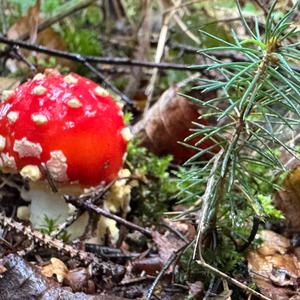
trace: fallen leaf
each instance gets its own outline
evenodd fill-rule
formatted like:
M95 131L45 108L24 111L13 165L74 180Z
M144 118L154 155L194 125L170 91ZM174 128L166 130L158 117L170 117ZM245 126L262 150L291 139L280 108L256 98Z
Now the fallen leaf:
M41 272L43 275L49 278L49 277L53 277L53 275L56 275L57 281L61 284L68 273L69 272L68 269L64 263L60 260L56 258L51 258L50 261L51 263L42 267Z
M247 258L248 260L248 266L252 279L256 284L264 295L273 299L288 299L297 295L300 298L300 293L296 292L299 287L300 269L300 263L298 260L296 255L289 253L289 240L283 236L268 230L263 230L260 235L263 241L261 245L256 250L250 250Z
M47 278L42 275L36 267L28 263L20 256L13 254L6 255L3 260L3 266L8 270L2 274L2 278L0 278L0 300L15 299L36 299L47 300L51 299L88 300L130 300L125 298L112 295L106 295L102 293L101 295L87 295L84 293L73 293L68 289L59 287L58 283L51 278Z
M197 282L189 283L187 284L189 288L189 296L196 300L200 300L203 299L205 293L204 292L204 284L200 281L195 281Z
M264 241L263 243L257 250L261 255L265 256L277 254L285 254L287 251L290 245L289 239L272 231L268 230L262 230L259 235L263 240Z
M158 231L154 231L152 235L154 241L158 249L158 253L160 258L161 258L162 263L164 264L167 262L171 255L172 255L185 245L185 242L175 236L168 231L167 230L165 234L161 235ZM169 271L170 273L172 270L172 266Z
M290 173L286 178L284 182L284 186L282 191L280 191L275 195L274 200L274 204L276 208L282 211L285 218L284 223L286 232L290 233L299 232L300 230L300 217L299 219L300 211L300 166L298 166L290 172Z
M141 141L141 144L157 155L173 154L175 162L182 163L192 156L197 153L195 150L179 144L178 141L182 141L191 134L192 121L197 121L199 114L199 107L178 94L176 87L171 87L165 91L153 106L147 111L145 115L133 128L134 135ZM199 149L204 149L214 144L211 140L207 140L199 145ZM207 124L207 121L202 120L200 123ZM194 140L189 143L194 144L196 140ZM201 138L200 136L197 140Z
M88 280L90 276L88 270L85 268L75 268L77 269L70 270L65 276L63 281L65 285L70 286L71 288L74 292L85 291L88 287Z
M35 5L29 7L26 15L19 18L16 23L12 25L9 29L7 33L7 36L11 39L18 39L22 36L28 33L29 33L29 42L31 43L35 43L37 38L37 31L40 20L41 22L40 12L41 0L37 0Z
M40 14L40 7L42 1L38 0L35 5L31 6L28 10L26 15L18 19L15 24L10 27L7 33L7 37L10 39L19 39L23 36L29 33L29 43L36 43L45 46L52 49L61 50L66 50L67 48L66 44L59 34L52 29L52 27L49 27L37 33L38 25L44 20ZM37 60L42 59L46 61L50 59L48 55L27 50L20 50L23 56L27 57L34 56ZM8 68L12 71L22 68L23 69L28 67L22 62L16 62L10 59L7 64ZM68 60L60 58L56 58L57 65L71 67L71 62Z
M194 225L190 220L178 221L172 221L169 219L164 219L164 222L168 224L168 225L181 233L189 240L191 241L195 238L197 231L196 233L196 229Z
M1 263L0 266L0 277L1 275L1 274L6 272L7 270Z

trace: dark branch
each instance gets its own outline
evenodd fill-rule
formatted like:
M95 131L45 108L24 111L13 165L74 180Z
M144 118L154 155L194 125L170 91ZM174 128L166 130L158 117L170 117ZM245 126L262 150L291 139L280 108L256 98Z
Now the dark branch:
M12 46L18 46L25 49L35 51L42 53L75 61L83 63L86 62L91 63L95 63L117 65L121 65L136 66L148 68L155 68L172 70L185 71L192 71L196 72L204 69L204 67L195 67L191 68L191 66L184 64L164 63L157 63L145 61L133 60L127 57L107 57L87 56L81 55L77 53L68 52L64 51L51 49L40 45L36 45L28 43L23 41L17 40L12 40L2 36L0 36L0 42Z
M145 228L139 226L120 217L111 213L106 210L95 205L89 201L84 200L84 201L78 197L71 196L65 195L64 198L68 204L69 203L70 203L79 208L83 208L89 211L98 215L101 215L114 220L118 223L123 225L126 227L140 232L146 236L152 239L152 235L151 231Z
M205 53L207 54L214 57L218 59L230 59L231 61L248 62L248 60L241 54L235 51L215 51L209 52L209 51ZM169 47L175 50L177 50L192 54L202 55L203 54L199 53L199 49L188 45L175 43L170 43ZM300 67L295 65L291 67L293 68L292 69L297 72L300 72Z

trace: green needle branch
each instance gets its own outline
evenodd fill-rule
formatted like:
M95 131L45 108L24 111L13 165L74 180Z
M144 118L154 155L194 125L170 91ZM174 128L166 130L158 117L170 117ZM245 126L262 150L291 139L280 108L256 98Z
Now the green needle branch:
M250 38L242 41L233 34L233 42L223 40L210 34L202 32L219 43L219 47L200 50L201 53L211 60L213 64L206 66L209 70L214 69L220 73L219 80L199 79L204 83L196 88L205 91L217 91L218 97L207 102L191 97L187 97L202 106L208 116L214 116L218 122L213 126L204 126L200 124L185 141L189 141L196 137L201 136L201 142L209 139L216 141L216 151L198 148L198 153L185 164L194 168L196 174L190 184L191 191L199 181L199 186L206 180L206 185L198 194L201 201L198 201L198 234L195 245L194 258L203 261L208 257L207 250L222 248L227 241L214 242L213 235L222 232L230 232L235 236L246 240L246 234L250 224L244 221L255 215L262 220L269 217L260 199L262 194L266 194L266 185L269 190L278 189L278 184L267 179L275 174L286 172L277 152L283 149L297 158L297 150L288 145L287 139L300 124L300 75L292 69L291 65L300 61L300 52L297 48L299 37L299 31L289 23L291 18L298 7L298 3L280 19L276 19L274 12L276 2L271 7L266 20L265 31L261 34L257 23L252 30L241 14L242 20ZM213 56L213 51L234 51L245 59L239 62L224 62ZM212 153L210 159L204 159L208 153ZM212 265L219 265L211 258ZM189 190L184 183L185 191ZM199 163L199 158L204 160ZM242 232L243 225L246 229ZM237 3L240 12L240 5Z

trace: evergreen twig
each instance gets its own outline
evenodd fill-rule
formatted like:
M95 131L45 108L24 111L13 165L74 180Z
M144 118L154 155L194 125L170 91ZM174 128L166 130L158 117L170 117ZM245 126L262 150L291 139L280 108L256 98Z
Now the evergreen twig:
M198 260L199 264L206 269L262 299L268 298L241 284L206 262L207 256L206 250L211 247L212 239L209 233L225 230L233 233L242 226L249 226L241 216L246 211L249 217L254 216L261 220L268 216L259 197L261 183L270 184L266 179L267 171L285 172L285 168L275 151L282 149L298 159L298 151L285 142L289 134L294 132L296 126L300 126L300 74L293 69L292 64L300 60L300 52L297 48L299 42L291 42L299 37L299 32L289 23L298 6L299 2L279 20L275 21L274 16L275 2L271 7L267 16L264 34L260 34L258 28L250 28L242 14L240 4L237 2L242 22L250 38L242 41L233 33L233 41L226 41L207 32L202 33L216 40L220 46L198 51L213 62L205 67L209 70L216 70L221 75L219 79L200 79L203 84L196 88L204 92L211 91L219 91L218 97L206 102L190 97L188 98L197 103L207 110L207 116L213 115L217 120L217 124L207 126L195 123L197 127L185 141L189 141L200 136L193 149L201 148L201 144L208 140L213 140L216 144L215 149L209 149L210 153L217 152L210 160L199 163L198 160L208 154L207 149L199 149L197 153L185 165L192 165L197 172L192 179L183 181L184 191L188 191L186 184L190 180L190 190L195 189L196 184L200 185L206 182L203 193L198 202L198 229L193 258ZM215 51L220 54L223 50L229 53L236 53L237 61L225 62L213 55ZM211 259L217 266L220 259L215 257ZM251 239L247 246L255 239L251 233ZM278 185L274 183L272 187L276 189Z

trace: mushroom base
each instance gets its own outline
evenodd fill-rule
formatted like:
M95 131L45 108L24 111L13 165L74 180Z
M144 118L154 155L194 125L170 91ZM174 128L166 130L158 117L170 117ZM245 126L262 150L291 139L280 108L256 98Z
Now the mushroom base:
M74 211L72 205L67 204L63 198L63 195L67 194L74 195L80 195L83 190L81 187L72 185L64 186L60 187L59 191L55 193L49 189L49 185L44 182L30 182L30 190L21 192L22 198L28 201L31 201L30 210L30 219L31 223L34 228L48 228L47 220L54 220L56 225L63 223ZM68 227L67 231L70 235L70 239L72 240L82 236L88 223L88 214L85 213L77 219L72 225Z

